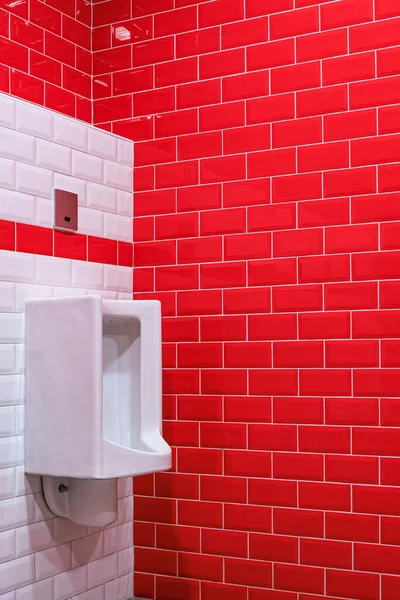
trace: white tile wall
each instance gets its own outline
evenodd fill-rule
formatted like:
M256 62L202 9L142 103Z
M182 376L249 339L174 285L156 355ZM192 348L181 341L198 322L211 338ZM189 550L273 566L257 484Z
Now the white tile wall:
M108 235L103 231L102 211L132 218L133 210L133 143L86 124L0 93L0 218L49 227L53 224L51 205L43 200L51 200L53 186L78 193L80 207L88 206L99 215L91 213L79 215L82 225L80 232L99 236ZM87 203L87 181L97 185L90 188L90 202ZM6 189L15 193L10 195L5 193ZM15 161L17 165L17 172L15 177ZM128 241L133 239L130 231ZM90 220L94 221L94 225L90 227ZM125 237L118 237L114 239L128 239ZM24 194L16 195L18 191Z
M131 597L133 563L132 530L133 508L131 479L121 479L118 486L119 514L115 525L95 532L53 516L43 501L40 478L24 474L24 377L24 306L27 298L95 294L111 298L131 299L132 269L37 255L0 251L0 600L124 600ZM59 187L79 194L80 232L132 241L132 187L133 144L91 127L0 93L0 218L49 227L53 224L52 188Z

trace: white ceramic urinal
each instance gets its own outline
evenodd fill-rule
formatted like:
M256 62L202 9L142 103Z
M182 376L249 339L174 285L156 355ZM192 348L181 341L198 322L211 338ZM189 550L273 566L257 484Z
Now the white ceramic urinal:
M85 525L105 525L115 521L117 504L116 484L118 478L166 470L171 467L171 450L161 435L161 316L160 303L156 301L108 301L95 296L72 298L55 298L26 301L26 472L42 475L46 502L54 513Z

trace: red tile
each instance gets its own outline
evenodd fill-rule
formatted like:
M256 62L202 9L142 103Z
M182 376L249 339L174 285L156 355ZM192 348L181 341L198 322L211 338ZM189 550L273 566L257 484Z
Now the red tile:
M323 409L322 398L301 398L279 397L273 399L274 415L274 422L279 423L292 423L296 424L301 423L314 423L318 424L323 422Z
M189 33L185 33L176 36L176 54L177 58L182 58L188 56L195 56L212 52L217 52L220 48L220 33L219 28L215 27L215 28L194 31Z
M153 69L152 65L129 70L120 71L113 74L113 94L116 95L132 93L154 88L153 87ZM135 112L137 107L135 102ZM100 78L95 78L95 81Z
M46 83L45 88L45 107L55 110L72 117L75 117L75 97L72 93L65 90L59 87L54 86Z
M200 131L205 131L219 129L223 129L240 126L244 125L245 119L245 102L235 102L209 107L201 108L199 113L200 123Z
M388 104L398 104L400 96L399 87L399 77L390 77L379 80L355 83L350 85L350 110L355 109L373 107Z
M201 337L201 341L222 341L245 340L246 336L246 321L245 316L205 316L200 319Z
M121 48L108 49L94 53L93 58L93 74L96 75L132 68L130 47L119 47Z
M326 342L326 366L330 368L359 367L379 367L379 347L377 342L371 341L346 341L344 342Z
M222 399L218 397L206 396L196 398L181 396L178 399L178 418L183 420L206 421L218 421L222 420Z
M161 87L186 83L192 81L196 81L198 77L197 59L194 57L164 63L155 66L155 83L156 87Z
M238 476L261 477L271 477L271 457L270 453L228 450L224 452L224 473L227 475Z
M317 283L335 281L348 281L350 278L350 263L348 255L335 255L337 256L317 257L305 257L299 258L299 263L298 267L299 271L299 283Z
M249 71L257 70L287 65L291 65L295 63L295 44L293 39L281 40L283 41L269 42L264 44L246 47L246 63Z
M203 210L220 208L222 203L222 194L221 185L215 184L217 185L199 186L178 189L178 211Z
M270 200L270 184L269 179L257 179L259 180L250 181L228 182L223 185L224 199L224 208L257 204L268 204Z
M229 370L203 370L201 373L201 385L202 393L209 395L222 394L242 395L247 393L247 372L244 370Z
M299 566L294 566L275 564L274 569L274 584L277 589L300 591L318 594L322 594L324 589L324 570L322 569Z
M263 587L270 587L272 583L272 565L269 563L265 563L257 561L253 561L236 559L227 559L225 563L225 578L227 582L236 584Z
M10 15L10 23L9 25L10 39L23 45L43 53L44 41L44 33L43 29L27 21L12 15ZM8 38L8 27L7 30L3 35ZM1 15L3 15L2 11Z
M53 231L51 229L18 223L16 225L16 248L17 252L22 252L52 256L53 254ZM8 241L10 244L10 232L7 236Z
M380 48L388 46L394 46L398 44L400 40L398 25L399 23L397 19L390 19L380 22L370 23L351 29L350 32L349 42L350 52L360 52L371 49Z
M323 481L323 473L324 469L323 456L318 454L305 454L277 453L274 455L273 470L274 478L281 479L297 479L317 481L319 480ZM294 506L294 504L290 504L287 506ZM318 524L318 529L321 527Z
M339 27L346 26L373 20L373 9L371 0L346 0L339 5L326 4L321 7L321 23L322 29L333 29Z
M338 168L344 168L349 167L349 147L347 142L339 142L337 143L331 143L317 144L312 146L300 147L298 149L298 169L300 172L321 171Z
M322 310L322 287L318 285L310 285L304 286L299 285L295 286L279 287L272 289L272 300L273 312L294 312L315 311Z
M138 267L162 265L176 264L176 246L175 242L171 240L172 241L166 241L146 242L135 244L134 266Z
M225 529L230 529L242 531L257 531L267 533L271 532L271 510L269 507L253 506L247 506L231 504L226 504L224 508L224 521Z
M326 533L326 537L334 539L344 540L372 542L377 542L379 538L379 518L371 515L362 515L328 512L325 517Z
M268 71L262 72L252 73L230 77L223 78L222 83L222 96L223 102L269 95L269 84Z
M240 0L218 0L211 4L199 4L199 26L200 28L213 26L228 22L240 20L244 18L244 11L243 2Z
M237 478L210 476L201 476L200 487L201 499L206 501L231 502L246 503L246 480L243 478ZM210 553L213 554L212 550Z
M135 141L145 140L153 138L153 121L152 117L143 117L141 118L132 119L113 122L112 127L113 133L132 140Z
M74 44L57 36L50 33L46 33L45 40L45 54L50 57L54 59L67 64L72 67L76 66L75 65L75 48Z
M296 395L298 388L298 372L294 370L277 369L273 369L268 371L250 371L249 376L249 386L250 394L259 395L267 394L276 395Z
M265 14L271 14L271 13L284 11L293 8L293 0L247 0L246 5L246 18L249 18Z
M222 344L206 344L178 344L178 366L181 368L222 368Z
M379 192L389 192L396 191L400 190L400 165L395 164L393 165L381 165L378 169L378 174L379 178L378 189Z
M200 70L200 79L211 79L211 78L224 76L242 72L245 70L245 58L244 49L235 49L226 51L209 54L200 56L199 66ZM230 95L236 96L235 91L231 88Z
M195 552L200 552L200 530L196 528L174 526L159 524L161 525L157 525L157 547L164 549L168 549L180 551ZM135 536L135 545L141 545L137 543L137 539Z
M156 166L156 188L168 188L193 185L198 183L198 166L197 161L189 161L166 165L160 165Z
M146 595L154 595L155 577L151 575L139 573L134 573L134 590L135 594L139 594L144 597Z
M267 288L261 289L248 289L224 290L224 312L228 314L237 313L263 313L270 312L270 290Z
M305 230L298 230L274 233L273 238L274 257L296 256L322 254L323 248L323 239L322 230L318 229L313 229Z
M300 10L292 11L274 15L270 17L270 31L271 39L287 38L308 33L314 32L319 30L319 13L317 7L311 7Z
M326 481L349 483L379 484L379 459L375 457L326 456Z
M377 425L379 421L378 414L379 409L378 402L376 398L327 398L325 411L326 423L333 425Z
M23 0L19 4L15 5L7 0L1 0L1 7L9 12L17 15L27 20L28 16L28 0Z
M0 38L0 61L4 64L10 67L26 71L28 70L28 48L25 47L5 38Z
M274 364L274 368L290 368L313 367L323 367L324 363L323 342L275 342L273 350Z
M235 233L243 233L246 229L246 210L243 208L236 208L232 209L226 209L214 211L203 212L200 216L200 232L202 236Z
M272 366L271 359L271 349L268 343L247 342L245 343L235 343L225 344L224 366L228 368L238 368L242 367L253 368L267 368Z
M350 485L323 483L301 482L299 485L299 506L305 508L329 510L350 511L351 503L351 489Z
M175 34L196 29L197 27L197 10L195 6L192 6L168 12L163 12L159 13L154 16L154 37L160 37Z
M6 250L15 251L15 224L16 223L4 220L0 220L0 247L2 250ZM29 236L29 229L28 234Z
M156 115L155 120L155 133L156 137L164 137L195 133L198 131L198 117L196 109L188 109L190 110L179 111L171 113Z
M326 230L325 243L325 249L326 253L359 252L378 249L378 225L363 225L361 226L333 227Z
M134 502L135 512L135 520L163 523L176 523L176 501L169 499L164 499L154 498L135 496Z
M177 575L177 570L176 566L177 560L176 552L137 547L135 548L136 560L136 569L139 571L146 571L152 573L156 573L168 575Z
M276 561L282 561L290 563L298 561L298 544L294 537L290 537L270 535L252 534L250 536L250 558L261 560Z
M298 62L309 61L345 54L347 53L347 33L346 29L338 29L338 30L301 36L296 39L296 57Z
M249 316L249 320L248 327L249 331L248 336L250 340L287 340L297 338L297 322L296 315L263 315L261 316Z
M122 266L133 267L133 245L130 243L118 241L118 265Z
M186 500L180 500L178 503L178 523L184 525L195 525L207 527L214 527L218 528L222 527L222 504L216 503L190 501ZM205 455L209 454L211 459L213 451L209 451L199 450Z
M244 532L221 531L210 529L202 529L202 551L206 554L215 554L227 556L247 557L247 534Z
M328 115L324 117L324 136L326 141L372 136L376 135L377 131L376 126L376 112L370 109L369 110L355 111L334 115Z
M151 164L174 162L176 159L176 141L173 137L168 139L147 141L138 143L135 146L135 166L143 166Z
M398 381L398 370L392 369L379 369L375 370L354 370L354 396L397 396L399 392Z
M183 109L219 103L221 100L221 88L219 80L211 80L213 81L208 81L183 85L177 87L176 95L177 99L177 109Z
M200 291L178 292L177 297L178 314L181 315L222 314L222 291L214 290L208 291Z
M296 204L286 204L248 208L248 231L258 231L288 229L294 228L296 224Z
M173 36L160 39L144 41L137 45L133 46L132 51L132 65L128 65L127 68L131 66L136 67L158 63L174 59L174 40Z
M243 21L236 23L231 23L227 25L223 25L221 29L221 41L223 49L231 48L241 46L247 46L251 44L256 44L262 42L268 41L269 36L268 29L268 17L262 17L258 19Z
M104 24L127 19L130 17L130 4L129 0L116 0L111 7L111 3L107 2L94 4L93 9L93 26L97 27Z
M199 331L198 320L194 318L187 318L167 319L163 318L163 331L162 333L164 342L195 342L199 341Z
M321 83L320 67L319 62L312 62L289 66L280 67L272 70L271 75L271 92L274 94L320 87Z
M348 569L352 569L352 544L343 542L336 542L321 540L312 540L302 539L300 542L300 550L301 562L306 565L327 567Z
M203 555L180 553L178 559L178 573L180 577L217 581L222 581L223 575L223 561L222 557L215 557Z
M277 123L272 126L272 146L275 148L317 143L322 141L322 118L318 117L309 119L286 121L287 122Z
M43 105L44 99L44 82L38 79L12 69L10 73L10 93L13 95L38 104Z
M192 600L199 600L200 597L199 582L176 578L177 577L171 578L158 576L156 582L156 592L158 596L163 598L166 600L174 600L180 597L185 598L189 598Z
M97 262L117 265L117 241L111 240L90 236L88 236L88 260L93 262Z
M393 75L399 74L398 58L399 54L399 47L381 50L377 52L377 73L378 77Z
M90 28L84 25L76 20L63 15L62 18L62 37L77 45L82 46L89 51L91 48L91 32Z
M246 589L243 587L224 584L217 584L202 582L201 586L202 596L202 600L246 600Z
M260 99L248 100L246 104L246 116L248 125L253 124L290 119L294 118L294 94L285 94L276 96L261 98Z
M270 147L270 129L269 125L259 125L257 126L232 129L223 132L224 146L224 154L232 154L242 152L248 152L258 150L263 150Z
M134 17L136 17L161 11L166 11L172 9L174 4L173 0L135 0L135 1L132 7L132 13Z
M54 256L63 258L67 258L86 261L87 259L87 235L71 234L54 231Z
M175 473L157 473L155 477L155 496L188 499L199 499L199 478L195 475L190 475ZM166 548L177 549L173 547L174 542L171 538L167 541L164 536L164 544ZM188 538L185 538L183 531L182 534L182 538L188 539L189 538L193 541L198 538L194 534L194 532L189 530L188 533ZM162 527L164 534L173 529L167 526ZM179 542L179 535L178 537L178 544ZM160 525L156 528L159 529Z
M187 240L178 242L178 263L184 264L186 263L209 262L213 262L222 260L222 237L213 237L211 238L203 238Z
M199 394L199 389L198 372L195 370L163 370L163 389L165 394Z
M270 258L271 254L271 237L269 233L258 233L256 234L245 234L225 237L224 256L224 260L237 260L253 258Z
M324 369L323 371L307 370L300 371L300 395L314 395L318 396L322 395L329 396L334 396L338 395L347 396L351 396L351 371L334 369L335 370Z
M350 221L349 212L349 198L338 198L340 199L324 200L324 202L317 201L303 202L298 205L298 217L299 227L310 227L326 225L346 224Z
M61 35L61 13L47 5L44 4L38 0L30 0L30 9L29 20L33 23L42 28L57 34Z
M379 596L379 574L374 574L362 573L354 571L327 570L326 575L326 592L335 596L343 596L349 598L353 597L364 600L378 600Z
M398 278L398 266L397 261L398 253L395 251L392 252L378 253L368 253L355 255L353 259L353 280L362 280L378 278L379 279L394 279Z
M296 169L296 152L295 148L287 148L289 149L273 150L248 154L247 159L247 169L249 178L256 178L274 175L295 173Z
M323 85L335 85L335 84L372 79L375 77L375 61L374 52L352 55L323 61L322 66L322 77Z
M274 177L272 183L272 202L288 202L298 200L305 200L323 197L322 196L322 177L320 173L310 173L312 174L294 175L286 177Z
M343 338L350 338L350 313L336 313L321 313L299 314L299 339L327 339L332 338L336 339Z
M222 155L222 136L221 132L213 132L209 133L206 133L194 135L183 136L178 139L178 160L188 160L198 158L216 156Z

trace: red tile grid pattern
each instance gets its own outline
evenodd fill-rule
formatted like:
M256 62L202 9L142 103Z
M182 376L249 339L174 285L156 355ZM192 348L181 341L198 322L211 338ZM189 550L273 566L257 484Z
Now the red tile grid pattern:
M87 122L92 123L92 42L91 15L92 9L90 0L0 0L0 91L5 92Z
M222 0L197 2L193 0L136 1L128 19L127 3L119 2L121 13L112 23L111 1L94 4L94 105L100 107L104 119L97 125L135 140L135 298L158 298L163 305L164 435L173 449L173 471L135 479L135 597L163 600L314 600L322 597L358 600L398 600L400 596L400 284L400 110L400 6L397 0ZM115 105L121 110L133 96L133 115L115 115Z

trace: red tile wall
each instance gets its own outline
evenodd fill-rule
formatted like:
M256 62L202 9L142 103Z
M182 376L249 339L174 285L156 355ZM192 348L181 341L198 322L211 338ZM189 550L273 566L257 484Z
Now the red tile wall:
M88 122L92 122L92 100L91 7L91 0L0 0L0 91L7 93Z
M400 600L400 109L400 5L398 0L214 0L136 0L129 13L129 0L94 3L94 119L98 125L135 140L135 298L159 298L164 308L164 435L175 451L173 471L135 480L135 596L160 600L316 600L321 597L361 600Z

